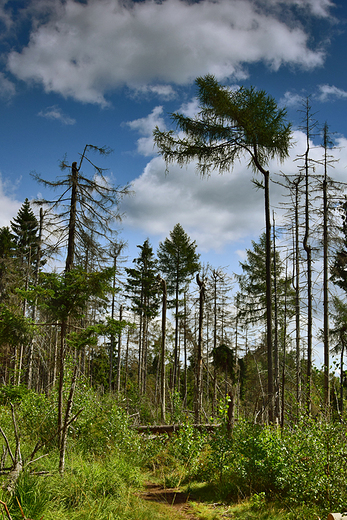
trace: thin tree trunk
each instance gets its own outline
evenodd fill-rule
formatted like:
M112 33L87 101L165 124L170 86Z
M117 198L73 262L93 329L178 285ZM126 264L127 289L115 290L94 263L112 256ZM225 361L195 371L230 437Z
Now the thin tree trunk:
M217 283L215 275L214 276L213 296L214 302L214 308L213 312L214 316L213 315L214 320L213 341L213 349L215 353L217 345ZM213 417L217 416L217 371L216 366L214 363L213 392L213 396L212 409Z
M343 418L344 406L343 397L344 377L344 353L345 347L344 340L342 340L341 350L340 363L340 419L342 422Z
M128 368L129 350L130 334L130 330L128 327L127 336L126 350L125 357L125 367L124 386L124 391L127 396L127 388L128 372Z
M39 232L37 248L36 261L35 271L34 286L37 287L39 278L41 255L42 229L43 231L43 210L44 209L40 208L40 215ZM28 373L27 384L29 389L33 388L32 387L32 375L33 359L34 343L34 339L32 338L29 346L28 367ZM36 322L37 308L37 298L36 298L33 306L32 313L32 320L34 324Z
M269 173L268 171L264 173L265 187L265 211L266 233L266 300L267 322L267 352L268 374L268 391L269 413L269 421L273 423L274 417L274 387L272 337L272 297L271 262L271 231L270 208L269 185Z
M196 370L196 382L195 405L195 423L200 424L202 404L202 342L203 320L204 307L205 289L205 282L200 280L199 274L197 274L196 279L199 286L199 312L198 335L197 349Z
M306 253L307 275L307 311L308 315L307 332L307 378L306 382L307 390L306 403L307 411L310 415L311 411L311 396L312 374L312 249L308 242L310 234L309 202L309 160L308 156L310 147L309 140L309 123L308 104L307 107L306 135L307 139L305 157L305 234L303 244L304 249Z
M172 393L175 391L176 387L178 367L178 337L179 315L179 300L178 302L179 292L178 277L177 277L176 281L175 302L175 332L174 355L173 376L172 389Z
M68 425L72 408L77 376L77 367L75 366L72 380L70 388L69 398L68 399L66 408L64 421L61 425L62 429L59 435L61 440L60 439L59 456L59 474L63 475L65 467L65 457L67 441Z
M188 389L187 385L188 379L188 369L187 348L187 306L186 291L184 294L184 339L183 337L184 345L184 399L183 404L185 409L187 406L187 399Z
M299 416L299 412L301 405L301 358L300 345L301 341L300 318L300 314L301 310L300 305L300 263L299 240L299 184L301 181L301 177L298 177L297 182L295 182L295 301L296 345L296 387L297 409L297 416Z
M324 127L324 169L323 192L323 284L324 320L323 326L324 342L324 396L326 412L329 415L330 399L329 365L330 364L329 357L329 296L328 279L329 281L328 272L328 251L329 247L328 238L328 205L327 182L327 164L328 128L326 124Z
M117 393L121 392L120 391L121 370L121 330L118 335L118 349L117 368ZM120 322L122 321L123 305L121 305L120 308L119 314L119 318Z
M76 162L72 162L71 177L72 186L71 191L70 210L69 223L68 246L67 256L66 259L65 272L69 272L73 265L74 260L75 244L76 223L77 203L77 193L79 172L78 171Z
M109 392L112 393L113 389L113 364L114 342L114 336L112 333L110 340L109 364ZM114 259L114 265L113 288L112 298L111 309L111 317L113 321L115 314L115 295L116 273L116 264L117 258L115 254Z
M284 424L285 402L285 379L286 357L286 345L287 323L287 275L288 277L287 268L287 262L286 264L286 274L285 278L286 282L285 284L284 307L284 325L283 336L284 334L283 341L283 355L282 378L282 396L281 417L281 428L283 429Z
M165 383L165 365L166 343L166 322L167 300L167 288L166 281L160 277L160 281L162 286L162 315L161 338L161 420L164 425L166 422L166 406Z
M273 242L274 260L273 259L274 266L274 384L275 406L275 422L278 422L280 419L280 407L279 384L279 363L278 340L278 320L277 297L277 276L276 253L276 247L275 224L275 218L273 212Z
M61 449L62 443L63 416L63 397L64 375L65 353L65 339L67 327L67 322L63 321L61 324L60 345L59 360L59 372L58 395L58 422L57 426L59 433L58 437L59 443L59 449Z

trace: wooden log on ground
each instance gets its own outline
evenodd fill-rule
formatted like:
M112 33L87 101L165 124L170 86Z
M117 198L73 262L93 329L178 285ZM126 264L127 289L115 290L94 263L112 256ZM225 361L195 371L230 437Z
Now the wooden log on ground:
M160 434L165 433L169 434L177 432L185 426L180 424L175 424L171 425L158 425L138 426L134 428L140 433ZM198 431L206 431L211 432L217 429L222 425L219 424L197 424L191 426Z
M329 513L327 520L347 520L347 513Z

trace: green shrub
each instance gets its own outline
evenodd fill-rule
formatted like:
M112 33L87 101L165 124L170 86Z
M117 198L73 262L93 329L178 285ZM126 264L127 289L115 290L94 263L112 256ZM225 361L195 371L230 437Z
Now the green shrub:
M17 410L18 418L20 425L22 435L27 436L31 441L35 438L35 443L39 441L43 443L50 441L47 449L57 445L56 444L57 439L53 436L57 429L57 416L56 405L52 397L48 397L44 394L30 391L23 398Z
M0 386L0 405L8 405L9 403L13 403L20 402L30 391L26 387L21 385L19 386L7 385L9 386Z
M200 478L204 478L218 489L222 498L229 497L244 497L253 495L275 497L294 507L312 507L324 516L331 510L341 511L345 510L347 501L347 433L344 425L331 423L319 422L305 417L300 423L282 428L256 425L241 421L236 425L231 434L222 428L213 435L210 444L209 459Z
M83 410L74 424L70 427L69 432L74 444L81 452L87 456L91 455L108 456L111 451L115 449L125 454L130 458L137 460L140 454L140 446L138 437L134 430L130 428L126 412L117 406L113 400L107 396L102 398L91 392L87 392L84 398L75 403L75 409L83 406Z

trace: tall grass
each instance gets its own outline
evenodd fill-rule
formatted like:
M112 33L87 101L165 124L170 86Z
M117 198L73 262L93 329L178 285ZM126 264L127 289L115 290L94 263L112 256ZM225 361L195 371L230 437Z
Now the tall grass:
M345 425L315 420L307 417L282 429L276 427L256 425L240 420L230 433L224 426L212 433L198 432L187 423L176 435L142 439L130 426L125 412L110 397L101 397L88 389L80 388L76 394L75 409L84 409L69 430L66 470L63 479L58 473L58 451L51 433L55 426L56 413L54 398L30 393L24 395L20 404L16 405L17 422L20 428L23 458L29 455L37 439L48 442L38 455L49 454L30 465L20 478L13 497L6 496L4 491L0 492L1 499L9 505L13 520L22 518L19 502L26 517L35 520L85 519L144 520L161 516L154 505L143 502L138 496L145 473L149 471L167 487L182 485L193 487L194 483L207 483L213 501L235 501L251 497L254 502L274 500L289 511L310 511L322 518L332 511L344 511L347 507L347 431ZM0 421L13 448L14 436L11 430L11 416L7 403L0 405ZM2 474L1 478L4 483L7 476Z

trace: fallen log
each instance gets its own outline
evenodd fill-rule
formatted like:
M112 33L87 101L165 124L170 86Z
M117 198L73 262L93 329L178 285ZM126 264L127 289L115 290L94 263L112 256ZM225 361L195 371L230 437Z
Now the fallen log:
M178 432L178 431L186 426L182 424L174 424L172 425L158 425L136 426L134 429L140 433L160 434L167 433L169 434ZM192 427L198 431L204 431L211 432L217 429L222 425L218 424L193 424Z
M327 520L347 520L347 513L329 513Z

